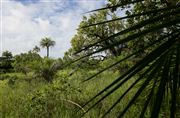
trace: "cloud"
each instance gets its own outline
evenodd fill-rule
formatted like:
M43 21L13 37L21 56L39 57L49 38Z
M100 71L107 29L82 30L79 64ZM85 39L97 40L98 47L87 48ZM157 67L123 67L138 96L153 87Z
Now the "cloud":
M30 0L25 1L21 0L16 1L14 0L5 0L1 3L2 5L2 23L3 21L2 28L3 37L2 40L2 48L1 52L7 50L11 51L13 54L17 54L31 50L35 45L39 45L41 38L46 37L50 37L56 41L56 46L50 50L50 55L53 57L62 57L64 53L70 46L70 41L73 36L76 32L76 30L80 22L82 17L82 13L100 7L101 4L103 4L103 1L85 0L43 0L36 1ZM45 49L42 49L41 54L42 56L46 55Z
M45 19L43 19L39 17L37 18L36 18L33 20L37 22L37 25L39 25L39 28L43 31L49 31L49 30L51 26L50 21Z
M101 6L98 4L94 4L94 0L77 0L75 1L79 7L83 10L84 10L84 12L92 10L97 8ZM102 4L104 2L98 2Z

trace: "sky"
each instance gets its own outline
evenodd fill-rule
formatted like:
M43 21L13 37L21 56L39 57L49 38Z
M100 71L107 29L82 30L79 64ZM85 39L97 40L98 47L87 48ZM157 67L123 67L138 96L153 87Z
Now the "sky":
M2 52L7 50L13 53L14 55L26 52L32 49L37 45L38 46L41 39L45 37L51 37L56 43L55 47L50 49L50 56L53 58L63 57L65 51L69 49L71 45L70 42L72 38L75 34L79 24L82 20L83 15L87 15L89 14L84 14L85 12L102 7L105 3L105 0L0 0L1 17L0 20L1 25L0 28L1 30L0 35L0 56ZM41 57L46 55L46 50L42 48L40 53Z

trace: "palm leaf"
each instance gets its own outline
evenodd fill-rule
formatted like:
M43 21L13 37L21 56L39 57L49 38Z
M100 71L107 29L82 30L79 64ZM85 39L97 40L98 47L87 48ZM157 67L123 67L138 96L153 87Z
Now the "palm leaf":
M171 86L173 86L172 90L173 88L171 95L172 93L172 102L170 114L171 114L171 118L175 118L176 106L176 98L177 94L176 96L177 92L178 84L178 80L180 80L178 75L179 71L180 59L180 47L178 44L176 55L176 60L173 72L173 76L172 81L173 79L173 85Z
M138 72L144 68L146 66L152 61L160 55L170 47L177 41L175 39L174 42L171 40L170 40L166 42L153 51L139 62L131 68L124 74L120 77L118 78L109 85L104 89L101 91L95 96L91 99L84 105L83 106L87 105L88 104L93 100L109 89L115 85L116 84L117 84L114 88L105 95L98 101L97 100L96 104L98 103L105 98L111 94L116 90L123 84L126 82L133 76ZM177 33L176 35L171 38L173 39L177 37ZM123 78L123 81L121 81L119 80L122 80ZM91 106L89 110L92 108ZM118 83L120 81L119 85ZM93 107L95 106L94 104Z
M177 5L160 8L159 9L151 10L136 14L132 14L132 15L110 20L101 22L95 24L91 24L80 28L87 28L92 26L99 25L112 22L119 20L126 19L148 15L151 15L152 13L159 12L156 16L148 18L139 22L138 23L110 36L110 37L100 40L89 45L84 46L81 50L77 51L75 54L88 50L90 48L106 41L112 40L117 37L125 35L127 37L122 38L120 37L118 41L109 45L99 49L80 58L72 62L72 64L84 58L95 54L101 52L105 51L113 47L117 46L121 44L128 43L135 40L146 36L151 33L156 32L159 30L163 30L164 34L161 34L158 41L154 40L152 44L150 44L139 50L132 53L126 57L118 61L113 64L108 66L97 73L84 80L87 81L100 74L106 70L117 65L118 64L140 53L140 51L150 48L156 44L155 49L151 51L121 76L117 78L111 83L102 90L83 105L83 107L95 101L95 103L90 106L87 110L82 116L83 116L95 106L103 100L108 97L112 94L125 83L132 79L132 77L142 72L144 72L139 78L134 81L131 85L117 100L106 112L103 116L104 117L126 96L131 89L141 81L143 81L140 87L124 109L120 113L118 117L123 117L124 115L129 109L136 101L139 96L141 96L142 92L153 82L153 84L148 95L141 112L139 117L143 118L146 111L152 98L155 98L152 107L153 109L151 113L151 118L158 118L164 98L166 89L168 90L170 86L172 86L171 95L171 102L170 117L175 118L176 108L176 94L178 93L180 84L180 71L179 73L180 56L179 27L180 19L179 15L180 11L180 7L177 3ZM141 0L133 1L128 1L124 0L126 1L114 6L111 6L91 11L89 12L102 11L100 10L112 9L132 4L141 2ZM169 93L167 90L167 95Z
M141 49L127 56L122 59L121 59L118 61L103 69L91 76L82 82L85 82L95 77L105 71L111 68L112 67L113 67L122 62L125 60L126 60L132 57L133 56L134 56L144 50L145 50L150 47L158 43L160 43L161 40L162 42L162 40L167 38L174 34L175 33L179 32L177 31L174 32L170 34L165 35L161 37L156 41L155 41Z
M149 82L151 80L148 80L152 78L150 77L155 74L155 71L156 73L159 68L159 64L157 67L157 64L161 61L157 61L153 63L140 77L126 90L122 95L111 107L103 116L104 117L117 105L128 92L141 80L145 77L143 76L147 76L145 75L150 72L150 70L151 72L154 67L153 73L152 71L151 73L148 77L145 83Z

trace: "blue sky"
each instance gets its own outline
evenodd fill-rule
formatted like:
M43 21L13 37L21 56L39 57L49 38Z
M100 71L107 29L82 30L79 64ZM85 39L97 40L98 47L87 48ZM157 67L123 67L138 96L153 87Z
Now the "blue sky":
M39 45L41 38L46 37L50 37L56 41L56 46L50 50L51 57L62 57L65 51L70 48L70 40L74 35L83 15L82 13L98 8L99 8L105 4L105 0L1 0L1 25L1 42L0 55L3 51L7 50L11 51L13 54L17 54L29 51L36 45ZM45 49L41 49L40 55L45 56Z

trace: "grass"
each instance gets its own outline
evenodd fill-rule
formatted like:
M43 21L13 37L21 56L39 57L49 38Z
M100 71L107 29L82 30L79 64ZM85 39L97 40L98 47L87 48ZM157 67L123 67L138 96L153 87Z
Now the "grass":
M80 107L84 104L91 98L106 86L118 76L120 72L107 71L96 77L94 80L83 83L81 82L92 74L97 72L97 70L79 70L75 73L69 77L69 73L73 70L62 70L58 72L55 80L51 83L47 83L41 79L32 79L30 82L25 80L27 77L22 74L18 73L14 73L3 75L8 79L0 80L0 117L3 118L78 118L88 107L92 105L92 103L82 108ZM102 101L86 114L85 114L84 118L98 118L102 116L111 106L117 99L127 88L134 80L124 85L109 97ZM137 89L133 89L113 110L110 115L107 115L107 118L112 117L110 118L115 118L118 114L126 105L132 96L134 91ZM124 117L127 118L135 118L139 116L135 111L142 109L142 104L144 97L142 96L133 106ZM17 77L14 82L10 82L13 77ZM146 113L147 118L149 113Z

